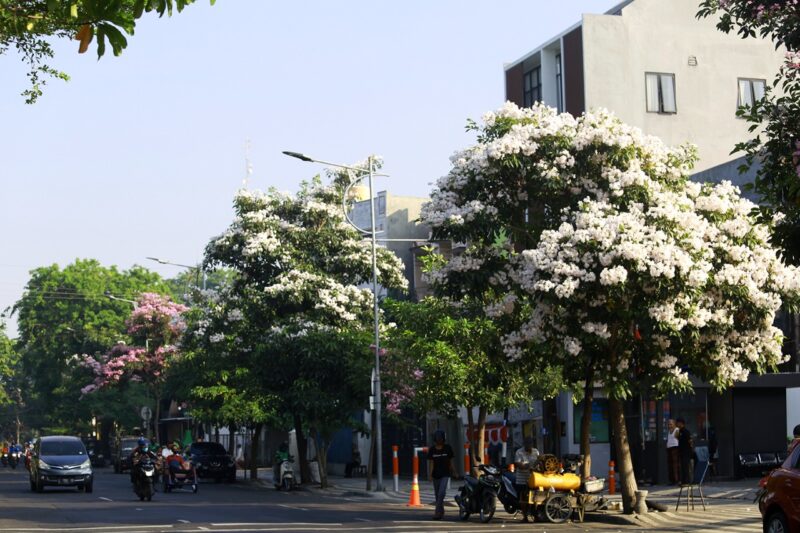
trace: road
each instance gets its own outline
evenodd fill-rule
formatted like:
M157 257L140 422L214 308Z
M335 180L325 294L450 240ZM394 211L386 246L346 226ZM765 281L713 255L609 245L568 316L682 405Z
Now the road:
M727 506L724 512L691 515L693 521L673 524L666 520L656 528L636 527L624 523L592 522L581 524L524 524L501 511L490 524L483 525L472 519L468 522L457 521L455 509L448 507L446 521L440 522L430 521L431 508L409 508L399 501L332 491L328 494L312 491L280 492L247 483L224 484L202 483L198 493L157 493L152 502L140 502L132 492L128 476L114 474L108 469L97 469L93 494L85 494L72 489L49 488L42 494L31 493L26 472L22 467L16 470L0 467L0 532L67 531L133 533L221 531L349 531L407 533L429 531L470 532L498 530L536 532L569 530L574 531L604 530L609 531L700 531L707 526L709 531L720 531L711 522L713 516L727 521L721 530L742 532L759 531L757 515L748 508L746 512L738 506Z

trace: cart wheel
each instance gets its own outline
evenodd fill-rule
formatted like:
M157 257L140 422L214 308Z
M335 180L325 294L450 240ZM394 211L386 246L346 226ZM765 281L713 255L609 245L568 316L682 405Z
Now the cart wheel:
M544 503L545 513L549 521L553 523L562 523L567 521L573 512L568 497L562 494L554 494Z
M583 524L585 516L585 511L584 507L581 506L576 509L575 510L579 522Z

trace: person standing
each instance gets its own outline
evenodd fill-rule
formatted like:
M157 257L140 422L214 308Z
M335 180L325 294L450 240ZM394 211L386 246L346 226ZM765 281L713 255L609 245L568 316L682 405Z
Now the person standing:
M667 452L667 460L669 479L669 483L674 485L680 482L679 459L679 444L677 436L679 431L677 427L674 419L669 419L668 423L667 440L666 444Z
M683 484L689 484L692 482L691 461L693 444L691 434L685 426L685 420L682 418L677 418L676 422L678 430L677 438L678 440L678 451L680 466L680 482Z
M538 461L539 451L534 446L534 439L529 436L524 438L522 447L515 451L515 487L520 499L520 509L523 514L523 522L529 522L528 512L529 508L528 501L528 494L529 490L528 481L534 467Z
M435 497L435 512L433 518L435 520L441 520L444 515L444 501L448 484L451 476L453 476L455 471L453 463L454 454L450 445L446 443L445 434L441 429L434 432L434 443L429 449L427 457L428 461L428 474L429 480L433 482L433 486Z
M351 461L345 464L345 478L352 478L352 473L354 469L361 465L361 457L358 445L357 443L353 443L351 453Z

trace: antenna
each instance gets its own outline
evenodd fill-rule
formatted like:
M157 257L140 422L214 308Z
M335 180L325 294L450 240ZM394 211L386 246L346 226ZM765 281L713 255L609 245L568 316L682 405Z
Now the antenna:
M245 151L245 176L242 185L244 189L247 189L248 187L249 180L253 172L253 166L250 160L251 142L249 138L247 138L244 145Z

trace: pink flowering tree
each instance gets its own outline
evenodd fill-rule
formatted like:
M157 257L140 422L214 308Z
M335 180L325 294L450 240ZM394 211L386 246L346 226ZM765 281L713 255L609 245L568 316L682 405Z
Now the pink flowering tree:
M178 360L181 354L177 343L186 327L182 315L189 309L184 305L173 302L169 297L153 293L143 293L137 300L136 306L126 323L128 333L136 345L120 343L112 347L106 354L96 357L84 354L80 359L81 365L91 370L94 380L81 389L82 394L86 395L108 387L119 386L127 382L142 383L148 390L155 403L155 438L159 441L158 424L165 380L169 367Z
M717 28L726 33L735 32L743 38L756 37L769 38L777 45L785 48L785 60L763 99L755 102L752 107L744 107L739 110L738 115L751 123L750 131L755 136L736 145L735 150L747 158L742 170L756 169L754 181L747 186L759 196L758 219L775 226L772 242L782 247L786 258L794 264L800 264L800 0L702 0L698 17L719 16Z
M432 227L433 237L467 243L463 253L447 259L432 278L436 291L460 303L476 295L488 301L483 312L501 332L501 343L507 360L560 366L564 381L591 394L596 382L608 396L624 509L632 513L636 488L622 402L639 394L657 395L693 389L690 374L721 390L756 373L769 372L785 361L782 332L772 325L781 306L793 311L800 301L800 270L786 264L770 241L772 228L753 217L754 204L743 198L731 183L701 184L688 180L696 156L693 146L671 147L599 109L576 118L539 104L527 109L508 103L496 112L485 114L481 123L473 123L478 142L452 156L452 170L439 180L420 218ZM588 426L581 430L588 450Z

